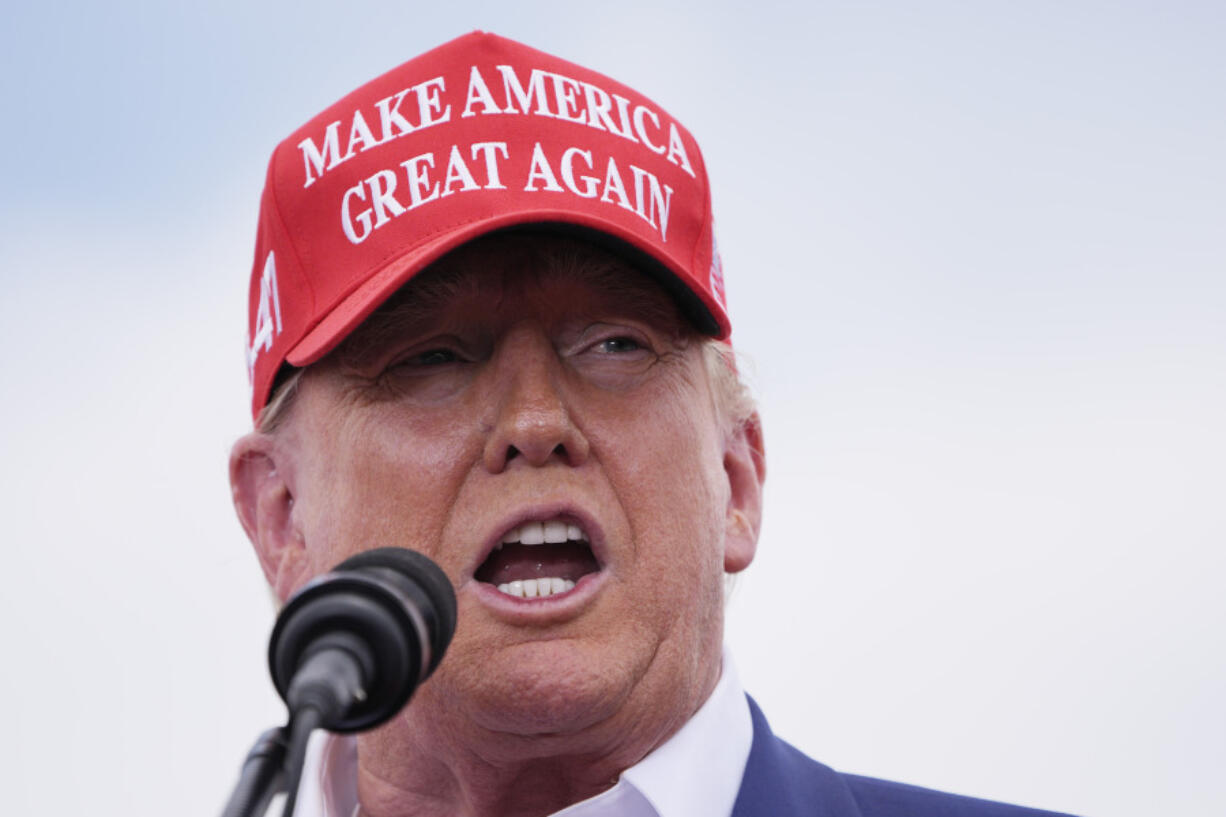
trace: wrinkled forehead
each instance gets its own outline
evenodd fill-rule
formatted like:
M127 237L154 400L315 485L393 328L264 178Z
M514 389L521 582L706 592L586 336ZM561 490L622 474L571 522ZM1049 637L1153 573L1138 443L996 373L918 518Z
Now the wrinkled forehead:
M393 295L343 342L337 351L342 356L388 340L389 336L431 323L448 314L496 312L505 307L563 316L572 313L577 319L601 311L632 317L679 339L698 334L662 285L622 256L582 239L535 232L493 234L466 244L440 259Z

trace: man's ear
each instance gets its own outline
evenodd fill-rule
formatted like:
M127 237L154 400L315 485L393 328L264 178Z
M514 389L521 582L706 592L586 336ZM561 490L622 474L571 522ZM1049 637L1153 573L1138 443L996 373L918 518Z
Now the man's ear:
M253 432L237 440L231 451L229 466L232 495L238 517L254 548L269 585L280 600L284 601L298 584L308 568L304 539L296 527L293 514L294 496L288 476L287 463L278 462L287 455L278 451L275 438L267 434Z
M755 555L762 517L762 494L766 472L764 444L760 416L756 412L732 431L725 451L723 464L730 486L730 492L726 523L724 570L728 573L737 573L748 567Z

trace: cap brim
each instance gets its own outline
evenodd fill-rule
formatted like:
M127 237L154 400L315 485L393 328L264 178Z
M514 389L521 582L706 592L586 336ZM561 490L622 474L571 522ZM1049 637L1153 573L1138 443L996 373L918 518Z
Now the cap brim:
M302 367L318 361L334 348L401 287L434 262L451 251L477 238L496 232L521 229L574 235L620 255L637 268L657 280L677 302L685 316L703 333L725 339L731 331L721 309L712 303L698 282L690 283L692 276L672 259L661 258L635 236L617 225L588 215L562 210L540 210L505 214L466 224L403 253L376 270L341 300L287 353L286 361L293 366Z

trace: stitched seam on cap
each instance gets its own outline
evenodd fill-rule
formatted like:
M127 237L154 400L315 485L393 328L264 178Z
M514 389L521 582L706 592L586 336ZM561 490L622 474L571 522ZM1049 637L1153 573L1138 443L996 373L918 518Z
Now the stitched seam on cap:
M280 148L280 144L274 152L272 162L272 178L270 182L270 197L274 214L282 229L291 252L294 256L302 280L305 284L311 298L311 313L315 312L318 306L316 292L307 267L288 227L281 211L275 180L277 175L276 170Z

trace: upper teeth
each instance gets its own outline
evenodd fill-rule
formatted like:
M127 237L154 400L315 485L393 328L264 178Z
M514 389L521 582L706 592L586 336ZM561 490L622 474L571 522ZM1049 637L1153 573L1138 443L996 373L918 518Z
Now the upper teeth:
M558 520L538 521L525 523L507 532L502 538L501 544L514 543L525 545L537 545L547 543L563 543L567 541L589 541L587 535L576 525Z

